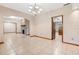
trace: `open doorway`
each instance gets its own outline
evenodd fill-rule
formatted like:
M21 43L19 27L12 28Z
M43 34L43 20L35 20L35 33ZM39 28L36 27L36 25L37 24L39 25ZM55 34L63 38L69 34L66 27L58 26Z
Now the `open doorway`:
M30 35L30 26L29 28L30 24L29 25L30 21L26 19L24 19L23 21L22 19L21 30L22 34Z
M63 39L63 15L58 15L60 16L56 16L52 17L52 40L58 38L56 37L61 37L62 41Z

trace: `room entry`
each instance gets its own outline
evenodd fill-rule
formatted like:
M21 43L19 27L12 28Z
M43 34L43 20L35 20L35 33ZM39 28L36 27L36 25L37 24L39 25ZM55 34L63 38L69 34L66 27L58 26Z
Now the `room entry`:
M52 17L52 39L57 39L55 38L61 36L61 39L63 39L63 16L62 15L58 16Z
M24 24L21 25L21 30L22 34L24 34L29 35L30 33L29 22L29 20L25 19L24 20Z
M21 25L22 33L22 34L26 34L27 27L25 26L27 25Z

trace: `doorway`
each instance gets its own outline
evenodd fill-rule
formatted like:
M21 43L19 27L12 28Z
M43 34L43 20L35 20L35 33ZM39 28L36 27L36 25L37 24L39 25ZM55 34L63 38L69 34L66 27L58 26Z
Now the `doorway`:
M22 34L30 35L30 26L29 28L30 24L30 21L26 19L25 18L22 22L21 26L21 30Z
M56 37L60 37L63 41L63 15L58 15L60 16L56 16L52 17L52 40L58 38Z
M22 33L22 34L26 34L27 30L26 27L27 29L26 25L21 25Z

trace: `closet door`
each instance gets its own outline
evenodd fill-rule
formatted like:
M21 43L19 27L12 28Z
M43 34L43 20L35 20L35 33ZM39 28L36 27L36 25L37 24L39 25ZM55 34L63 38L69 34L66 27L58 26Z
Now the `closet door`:
M4 23L4 33L16 33L16 24L14 23Z

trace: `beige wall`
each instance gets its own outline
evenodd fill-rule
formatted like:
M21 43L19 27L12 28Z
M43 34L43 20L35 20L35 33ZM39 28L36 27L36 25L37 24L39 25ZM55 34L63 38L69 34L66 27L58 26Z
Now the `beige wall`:
M36 26L35 30L36 28L35 32L36 30L36 35L48 38L52 39L51 38L51 31L52 33L51 29L52 31L51 27L52 23L51 25L51 17L61 15L63 14L62 10L64 9L61 8L54 11L52 11L42 14L41 14L37 16L36 17L35 21L36 19Z
M0 15L0 42L4 41L2 40L3 36L3 20L1 19L3 19Z
M71 5L68 6L64 7L64 41L67 42L77 44L79 44L79 9L74 10L76 9L72 9L75 8ZM77 5L76 7L78 7Z
M29 35L33 36L31 35L35 35L36 29L36 24L35 17L32 18L34 19L30 21L31 27L29 28L33 30L30 30L31 34Z
M17 24L17 33L21 33L21 23L20 20Z

